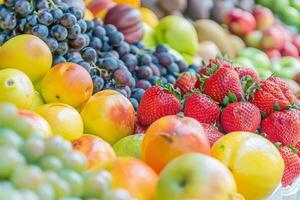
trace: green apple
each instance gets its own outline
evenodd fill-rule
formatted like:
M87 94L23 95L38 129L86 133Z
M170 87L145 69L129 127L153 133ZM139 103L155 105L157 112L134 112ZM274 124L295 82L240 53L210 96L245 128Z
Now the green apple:
M155 197L155 200L181 200L185 199L218 200L222 200L229 199L233 199L237 192L237 187L232 174L226 167L217 160L208 156L196 153L189 153L175 159L168 164L161 173L157 186Z
M144 23L143 24L144 34L142 40L146 46L146 47L150 48L154 48L156 45L155 37L154 35L154 31L148 24Z
M289 0L272 0L272 10L276 13L280 13L281 10L286 7L289 6Z
M270 60L266 54L262 51L258 49L250 47L246 48L240 52L239 52L238 56L241 57L245 57L251 60L256 69L258 67L263 68L270 68L271 63Z
M256 68L256 69L258 73L260 78L262 79L266 79L270 77L271 75L272 77L273 72L271 70L264 68Z
M161 19L159 23L155 28L154 32L155 36L156 39L159 44L167 44L172 48L176 50L181 53L185 53L190 55L194 55L197 53L199 44L198 45L198 40L197 33L194 27L189 21L182 17L173 15L169 15Z
M298 0L289 0L290 6L294 7L296 9L300 12L300 1Z
M256 3L266 7L271 8L273 4L273 0L256 0Z
M300 72L300 61L297 59L293 57L283 57L273 63L272 65L272 69L273 69L275 75L286 79L292 79L295 75L296 74Z
M244 57L238 57L234 59L233 59L232 63L237 67L246 67L254 69L256 69L253 64L251 60L251 59Z
M256 31L253 31L247 34L246 35L244 39L247 45L247 46L252 47L259 48L260 46L260 45L263 35L264 34L260 31L258 30L254 30Z
M290 6L285 6L287 7L282 8L280 12L280 15L283 21L288 25L290 25L295 26L300 25L300 15L299 11L295 8Z
M118 141L113 145L113 149L114 149L117 156L128 156L135 157L140 159L141 157L141 147L144 136L144 134L136 134L134 135L130 135L123 138Z

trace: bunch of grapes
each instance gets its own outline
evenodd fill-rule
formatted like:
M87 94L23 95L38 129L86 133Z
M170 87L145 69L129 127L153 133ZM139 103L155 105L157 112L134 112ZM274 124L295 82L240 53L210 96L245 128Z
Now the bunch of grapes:
M71 144L60 137L41 138L37 132L33 129L31 124L23 117L17 115L16 107L10 104L1 103L0 106L0 151L1 155L0 160L0 199L11 200L79 200L83 199L128 200L132 199L126 190L120 189L111 189L112 175L106 171L101 171L97 173L93 173L86 171L86 158L80 152L73 150Z
M59 0L37 0L31 2L27 0L5 0L3 5L0 6L0 45L15 35L26 33L35 35L43 40L49 47L53 55L53 65L65 62L72 62L80 65L86 69L91 75L94 85L94 93L106 89L113 89L118 91L130 99L135 109L138 107L140 100L146 89L155 84L160 79L162 83L169 83L174 84L179 74L182 72L190 70L199 71L199 67L195 66L188 66L181 60L175 58L164 45L158 46L154 51L146 48L141 41L137 41L132 44L128 44L124 39L124 35L113 25L103 25L101 20L97 19L91 20L83 20L84 14L80 9L69 6Z

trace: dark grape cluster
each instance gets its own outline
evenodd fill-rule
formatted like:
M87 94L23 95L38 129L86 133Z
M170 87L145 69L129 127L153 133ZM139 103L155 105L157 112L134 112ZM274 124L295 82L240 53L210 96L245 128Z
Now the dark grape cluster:
M159 79L163 83L169 83L174 84L179 74L189 70L200 71L199 67L195 66L189 66L183 61L178 59L170 53L167 46L161 45L154 50L147 49L141 41L137 41L132 44L128 44L124 39L124 35L113 25L103 25L101 20L97 19L91 20L83 20L84 13L78 9L67 5L59 0L39 0L31 2L27 0L5 0L4 4L0 6L0 45L7 40L16 35L26 33L35 35L42 39L49 47L53 55L53 65L65 62L71 62L76 63L82 66L90 73L94 84L94 93L108 88L116 90L130 99L135 109L138 107L140 100L146 89L155 84Z

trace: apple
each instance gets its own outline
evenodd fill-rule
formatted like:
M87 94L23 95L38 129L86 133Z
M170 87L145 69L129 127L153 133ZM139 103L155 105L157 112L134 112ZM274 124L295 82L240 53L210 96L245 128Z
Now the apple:
M83 123L81 118L78 112L72 107L66 104L60 103L48 103L50 104L46 104L39 106L35 111L47 120L51 128L54 135L59 135L66 139L67 140L72 140L76 138L77 138L83 134Z
M288 6L289 6L289 0L272 0L271 3L271 9L276 13L280 13L282 10L284 8Z
M82 118L83 118L85 133L96 135L103 139L108 143L113 144L123 137L133 134L134 130L135 118L135 114L133 106L127 98L118 92L114 90L103 90L93 95L82 108L81 113Z
M283 21L288 25L295 26L299 26L300 24L300 14L298 10L290 6L285 6L287 7L283 7L280 12L280 15Z
M285 36L282 32L278 27L273 26L265 31L264 30L263 37L261 43L261 48L266 50L275 49L281 49L284 45L285 40Z
M186 199L217 200L234 199L237 193L237 187L232 174L224 165L217 160L211 157L205 155L193 153L189 153L179 157L170 162L161 173L157 184L157 188L155 196L155 200L179 200Z
M230 31L235 34L242 36L254 30L256 26L256 22L254 17L250 12L244 11L240 9L236 8L235 8L231 10L230 10L226 16L225 18L225 22L228 26Z
M287 56L298 57L299 55L299 53L297 47L290 42L286 42L283 47L280 51L282 56Z
M255 67L251 60L252 59L250 59L246 57L235 57L237 58L233 59L232 63L237 67L245 67L255 69Z
M111 0L100 0L102 1L97 0L93 0L87 5L87 9L91 11L93 15L99 17L99 18L103 18L108 10L114 6L116 4Z
M254 10L253 11L253 16L255 17L256 23L256 29L262 31L263 31L269 28L273 25L274 21L274 16L272 12L268 8L260 6L256 6Z
M261 68L260 67L256 68L256 69L258 73L260 78L262 79L266 79L272 76L273 75L273 71L272 73L271 69Z
M300 35L298 35L300 34L296 35L292 38L292 43L295 45L293 46L297 46L295 47L299 50L297 51L300 52Z
M273 1L274 0L257 0L256 3L263 6L270 8L271 8L273 4L272 5Z
M263 36L263 33L261 31L257 30L253 31L252 31L246 34L244 38L245 42L246 42L247 46L252 47L259 48L260 46L261 41Z
M239 52L238 56L241 57L245 57L251 60L253 64L257 69L257 67L264 68L269 68L271 64L271 63L267 55L262 51L258 49L250 47L249 47L247 48L246 48L240 52Z
M141 147L144 136L144 134L133 134L135 135L130 135L123 138L118 141L113 145L113 149L115 150L117 156L129 156L141 159Z
M300 12L300 1L298 0L289 0L290 4L290 6L294 7L296 9Z
M30 110L34 110L41 105L45 104L45 103L40 93L35 90L33 96L33 100L31 105Z
M271 60L273 60L277 59L281 57L281 52L279 50L275 49L270 49L272 50L266 50L264 51L268 56Z
M283 57L273 63L272 66L273 71L276 76L287 79L293 79L293 78L296 74L300 72L300 62L297 58L291 57Z
M144 34L142 40L144 43L146 47L150 48L154 48L156 45L155 37L154 35L154 31L148 24L144 23L143 24Z
M199 44L198 55L206 62L207 62L211 59L213 59L217 57L215 56L222 55L218 47L214 42L206 40L207 41L201 41Z

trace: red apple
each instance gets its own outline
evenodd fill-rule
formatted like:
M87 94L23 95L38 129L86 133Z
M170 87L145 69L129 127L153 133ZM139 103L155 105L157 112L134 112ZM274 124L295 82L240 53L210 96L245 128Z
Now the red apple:
M272 12L268 8L260 6L257 6L253 11L253 16L255 17L256 23L256 27L257 29L262 31L267 29L271 27L273 25L274 21L274 16Z
M281 57L281 54L279 50L275 49L270 49L272 50L265 50L264 52L267 54L270 59L276 59Z
M104 12L114 6L116 4L111 0L92 0L91 3L89 3L87 7L93 14L95 16L101 15L100 13Z
M297 51L300 52L300 35L297 35L293 37L292 42L294 46L297 46L295 47L299 50Z
M299 53L297 47L290 42L286 42L283 47L280 51L282 56L290 56L295 57L299 56Z
M233 33L241 36L246 34L254 30L256 26L256 22L254 17L250 12L244 11L240 9L234 8L227 14L225 18L225 22L228 26L230 31Z
M286 39L284 34L283 34L281 29L277 27L274 26L264 31L263 36L261 43L261 48L265 50L278 49L282 49L284 45Z

